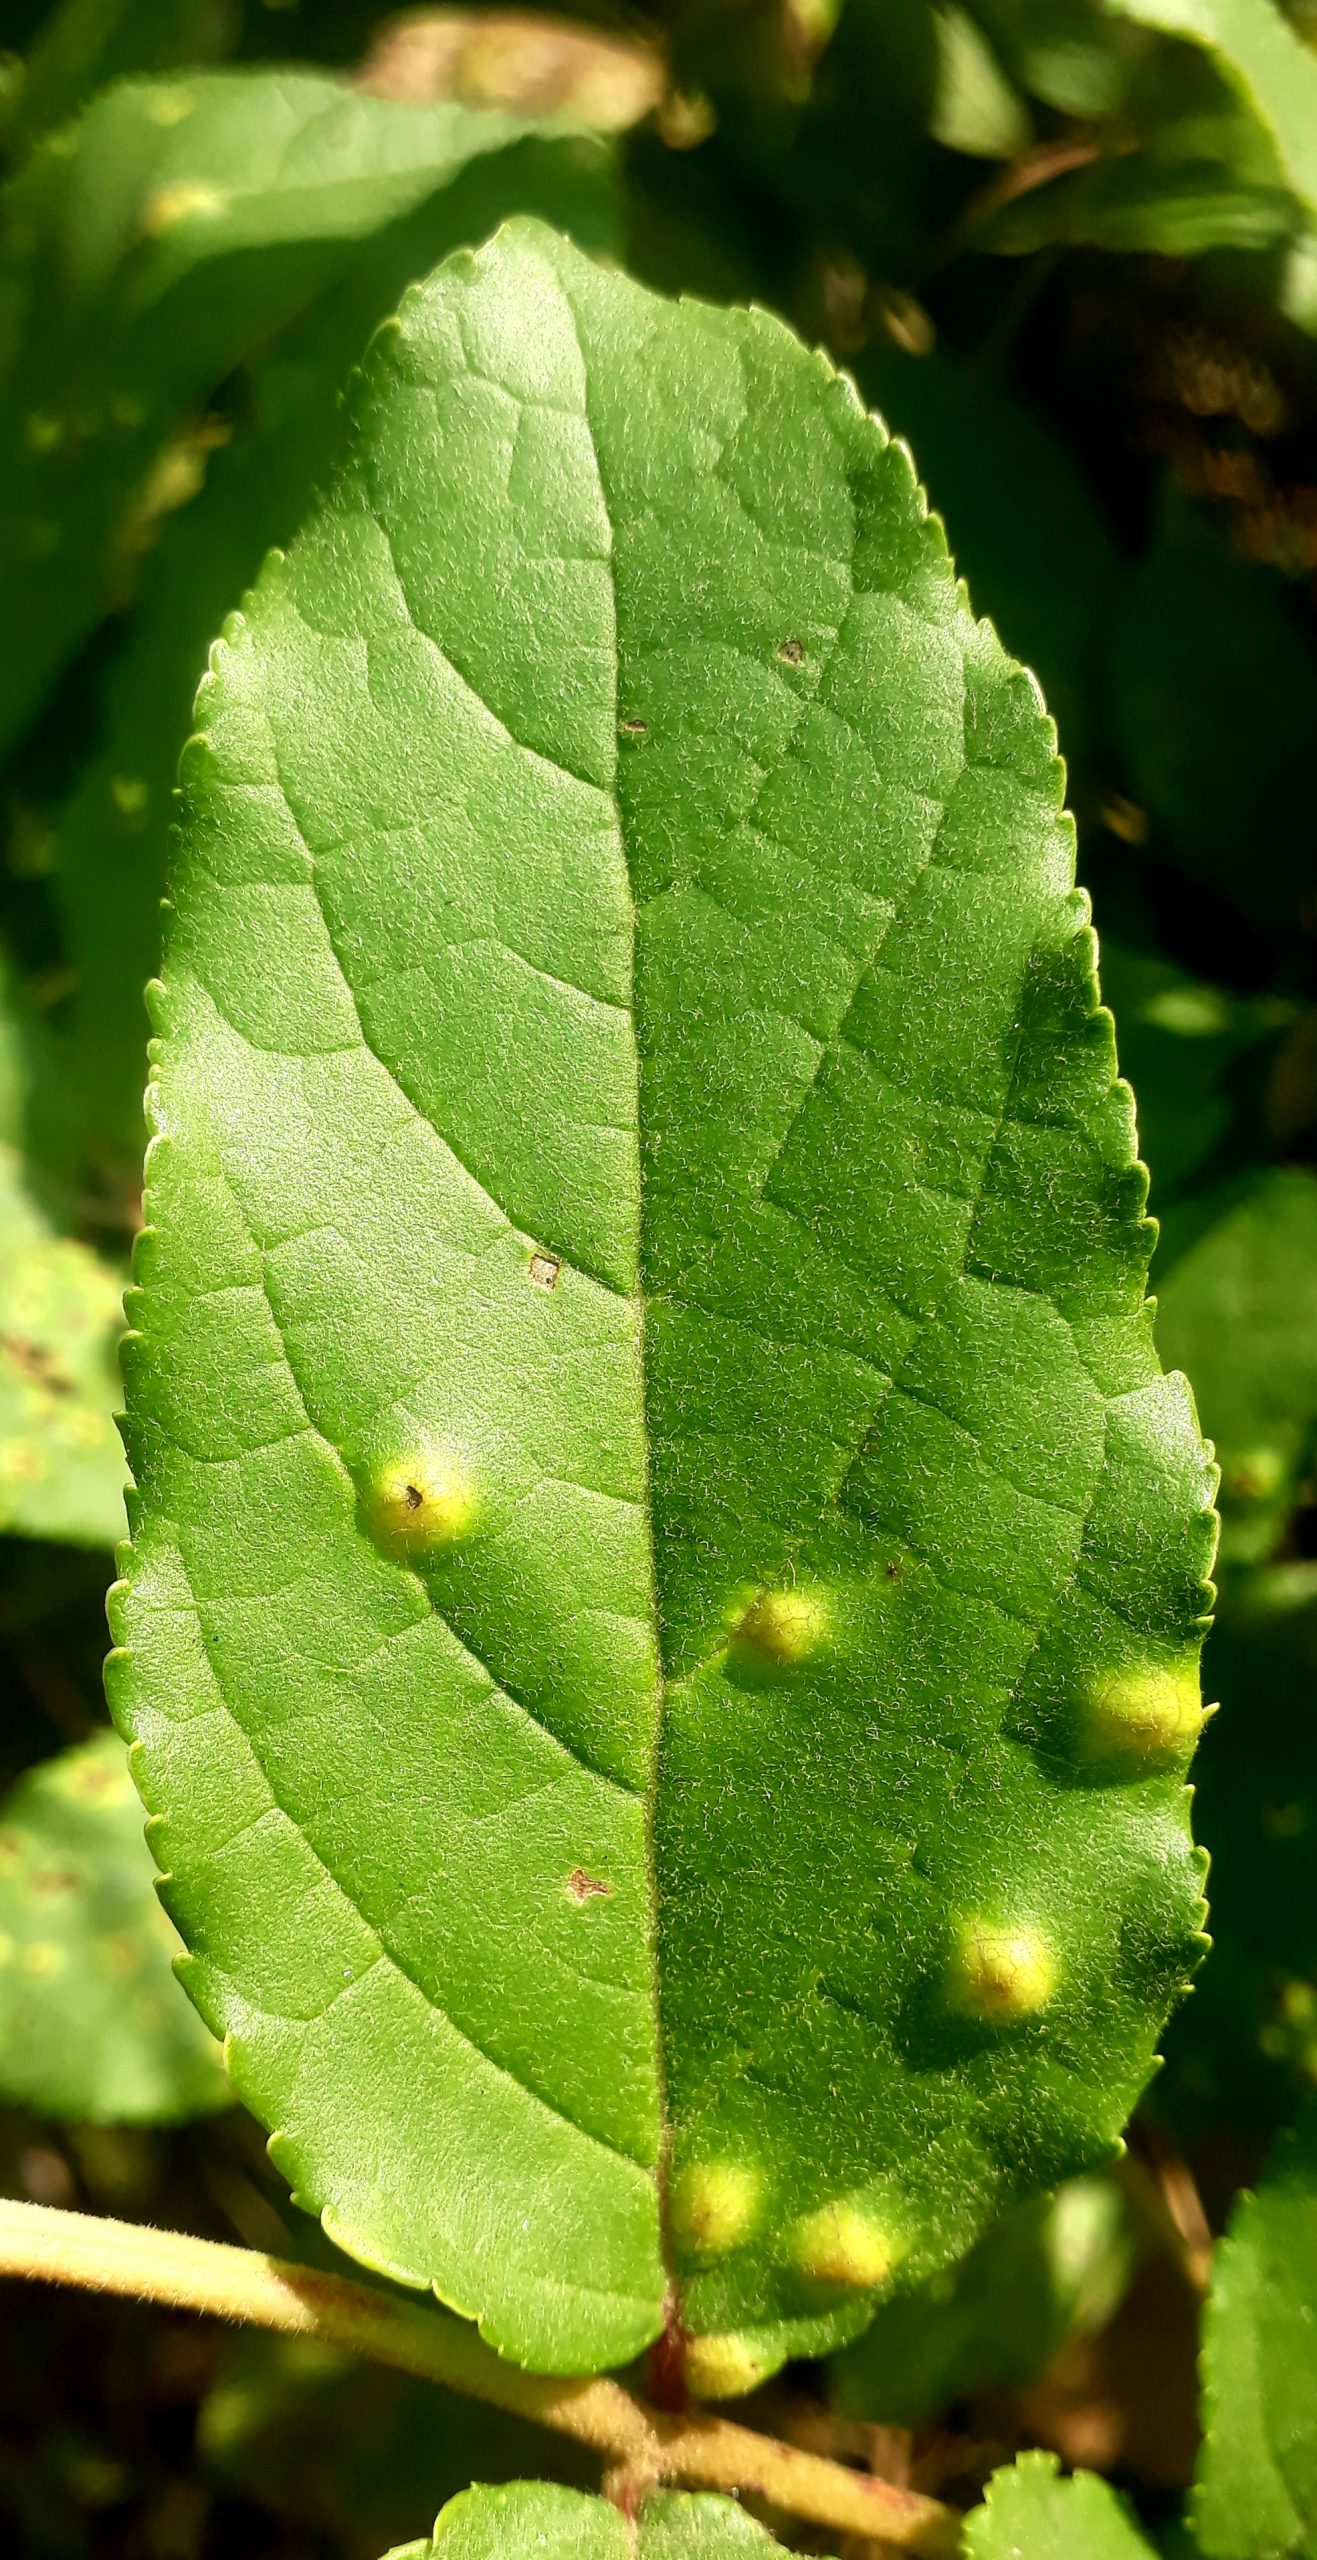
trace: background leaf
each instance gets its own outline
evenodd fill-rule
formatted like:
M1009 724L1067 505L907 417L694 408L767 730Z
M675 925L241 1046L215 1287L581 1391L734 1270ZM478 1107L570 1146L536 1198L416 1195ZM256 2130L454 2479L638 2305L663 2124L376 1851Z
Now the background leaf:
M574 2444L438 2389L309 2341L276 2339L251 2333L234 2339L199 2420L199 2450L208 2470L269 2514L349 2540L354 2550L372 2552L397 2539L477 2476L488 2483L548 2472L584 2487L598 2487L598 2464Z
M1194 2539L1208 2560L1272 2560L1272 2556L1310 2550L1317 2527L1317 2153L1311 2112L1297 2133L1283 2141L1256 2195L1240 2202L1216 2257L1204 2331L1203 2368L1205 2439L1193 2504Z
M238 71L195 74L173 82L127 82L102 94L71 129L41 144L0 200L0 559L10 609L0 644L0 746L15 740L69 657L113 603L144 525L187 485L189 451L168 446L230 368L318 293L341 260L343 246L397 219L479 157L516 139L520 126L449 103L415 107L363 96L303 71L264 74Z
M638 2560L739 2560L744 2555L767 2555L777 2547L766 2530L726 2498L661 2492L647 2499L631 2527L617 2508L564 2487L524 2481L502 2488L476 2488L451 2503L438 2518L432 2543L410 2546L424 2560L432 2552L437 2560L548 2560L625 2560L633 2552ZM408 2560L404 2553L391 2555L391 2560Z
M1311 212L1317 211L1317 63L1273 0L1112 0L1113 9L1143 24L1199 44L1239 92L1273 140L1294 193Z
M965 2548L970 2560L1146 2560L1153 2548L1138 2529L1120 2498L1093 2473L1081 2471L1068 2480L1060 2477L1056 2457L1045 2453L1024 2453L1010 2469L998 2471L989 2483L984 2502L966 2522Z
M33 1199L13 1151L0 1146L0 1530L110 1548L124 1532L124 1462L114 1417L120 1401L118 1346L122 1328L120 1279L81 1243L56 1233Z
M1273 1551L1313 1458L1317 1419L1317 1178L1307 1167L1263 1169L1193 1208L1192 1226L1200 1230L1159 1277L1158 1339L1164 1357L1193 1376L1203 1426L1214 1441L1220 1465L1224 1557L1241 1563L1263 1560ZM1168 1240L1174 1245L1176 1221L1168 1221Z
M987 2385L1017 2386L1036 2378L1070 2338L1104 2327L1126 2290L1136 2256L1125 2199L1111 2178L1077 2180L1001 2219L959 2267L915 2292L879 2306L869 2330L831 2363L830 2398L840 2413L907 2428Z
M158 967L166 855L176 812L175 777L210 639L257 572L268 548L291 541L339 440L339 393L375 328L393 309L406 283L457 244L483 237L513 210L542 212L591 249L609 249L616 234L612 165L607 151L586 137L539 139L529 135L477 154L467 167L436 170L433 190L416 209L339 248L340 273L305 313L253 359L236 388L233 432L211 462L200 494L168 519L145 571L138 608L103 682L96 716L102 742L53 825L50 853L54 896L73 984L57 1064L76 1127L83 1176L100 1195L121 1199L141 1160L147 1029L143 987Z
M1198 525L1170 525L1126 584L1111 636L1111 683L1114 721L1135 797L1151 813L1160 845L1187 871L1274 930L1290 919L1309 888L1317 855L1317 822L1309 782L1306 742L1317 727L1317 672L1280 579L1255 563L1243 561Z
M24 152L51 129L66 122L100 86L127 75L166 72L200 65L223 50L234 21L233 0L63 0L49 15L25 61L17 103L4 136L12 153Z
M216 2048L177 1987L170 1966L178 1942L158 1903L141 1850L141 1810L118 1738L108 1732L33 1769L18 1783L0 1812L0 2094L51 2115L70 2116L98 2124L174 2122L228 2104L229 2093Z
M1317 1917L1312 1888L1313 1841L1317 1834L1317 1736L1311 1707L1317 1678L1317 1569L1309 1560L1226 1577L1205 1661L1206 1693L1221 1705L1204 1738L1196 1768L1196 1822L1211 1855L1214 1950L1192 1997L1172 2024L1155 2102L1176 2128L1199 2138L1212 2121L1267 2134L1292 2116L1297 2099L1317 2078Z
M971 368L935 354L913 357L891 348L868 356L856 369L863 394L912 447L977 612L991 616L1008 648L1034 669L1048 697L1071 768L1093 758L1099 730L1108 623L1119 571L1118 555L1082 474L1065 448L1022 405ZM1059 555L1068 561L1063 583L1054 574Z

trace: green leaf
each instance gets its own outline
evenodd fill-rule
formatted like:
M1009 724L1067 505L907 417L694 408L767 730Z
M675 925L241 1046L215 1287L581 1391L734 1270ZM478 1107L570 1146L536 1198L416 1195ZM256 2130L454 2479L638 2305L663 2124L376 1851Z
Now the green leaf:
M1183 38L1202 48L1222 76L1232 85L1273 142L1293 193L1312 212L1317 212L1317 61L1272 0L1109 0L1113 11L1164 33Z
M198 2444L207 2471L248 2500L306 2531L351 2538L354 2548L397 2540L477 2476L486 2483L546 2471L593 2486L598 2480L598 2462L568 2440L405 2375L365 2363L315 2340L273 2338L249 2331L234 2338L200 2416Z
M1265 1168L1192 1209L1199 1232L1159 1278L1157 1337L1164 1358L1187 1371L1220 1464L1224 1557L1235 1563L1260 1561L1275 1550L1312 1457L1317 1426L1317 1176L1304 1167Z
M1027 253L1052 242L1089 243L1114 251L1194 256L1215 248L1264 249L1291 239L1303 222L1272 139L1207 57L1182 46L1156 45L1131 67L1127 92L1089 157L1078 168L1061 174L1003 207L979 237L981 245L1014 254Z
M573 2489L523 2480L498 2488L475 2487L451 2502L437 2520L433 2537L387 2556L392 2560L471 2560L752 2560L768 2560L780 2547L767 2531L728 2499L708 2494L660 2493L648 2499L631 2527L617 2508Z
M368 97L306 72L229 72L121 84L99 97L77 123L42 143L0 199L0 574L7 605L0 645L0 748L16 738L77 646L118 596L138 526L170 501L178 472L163 449L234 365L322 289L349 243L400 217L486 152L500 150L527 129L514 120L445 103L416 107Z
M1293 917L1309 893L1317 851L1317 834L1308 743L1317 730L1317 666L1279 576L1238 556L1196 519L1168 525L1127 581L1112 623L1110 681L1115 734L1124 753L1130 792L1154 820L1157 843L1193 878L1204 880L1262 927L1289 934Z
M994 2473L982 2503L966 2520L964 2544L967 2560L1152 2560L1153 2548L1138 2528L1123 2502L1105 2482L1086 2470L1062 2479L1057 2458L1048 2452L1024 2452L1011 2467Z
M26 150L48 130L67 121L99 87L130 74L167 72L199 63L223 50L229 12L224 0L62 0L46 19L24 62L20 94L5 137L11 149Z
M1317 2550L1317 2129L1311 2111L1293 2136L1284 2138L1255 2196L1243 2198L1215 2255L1203 2337L1204 2435L1192 2505L1195 2540L1206 2560L1273 2560L1273 2556Z
M612 153L582 139L528 138L481 155L410 213L365 241L342 244L342 272L311 308L252 363L243 382L238 431L212 462L200 495L169 519L147 568L138 608L106 682L97 720L103 743L56 822L52 841L53 888L74 983L59 1066L87 1177L96 1189L116 1197L141 1163L147 1030L142 988L159 967L161 906L168 844L176 813L175 778L209 641L273 545L290 542L337 446L339 390L379 322L392 312L407 283L458 244L485 237L511 210L540 211L588 247L611 248L615 227Z
M1317 1684L1317 1567L1308 1562L1227 1576L1205 1660L1206 1693L1221 1704L1205 1735L1195 1770L1195 1824L1211 1858L1214 1947L1193 1994L1172 2023L1155 2103L1187 2139L1229 2128L1270 2131L1293 2115L1296 2094L1317 2079L1317 1913L1312 1888L1313 1841L1317 1834L1317 1726L1311 1709Z
M1096 744L1096 707L1103 689L1107 623L1119 572L1117 552L1090 491L1071 454L1028 410L967 365L936 355L914 357L891 350L864 356L857 369L860 388L896 432L909 440L947 527L948 539L977 611L990 615L1008 648L1036 671L1056 719L1070 766L1090 760Z
M178 1943L154 1892L142 1841L141 1809L118 1737L106 1732L31 1770L15 1787L0 1813L0 2096L47 2114L105 2124L178 2122L228 2103L230 2095L217 2050L177 1986L170 1965Z
M37 1197L46 1209L70 1221L73 1201L73 1138L56 1043L4 945L0 940L0 1149L21 1156Z
M1117 28L1088 0L975 0L974 15L985 27L1008 70L1030 94L1066 114L1085 118L1102 117L1117 104L1124 84L1125 31Z
M1068 2181L1056 2194L1017 2209L989 2231L961 2267L879 2308L870 2329L832 2363L831 2402L842 2414L899 2426L914 2426L965 2394L995 2384L1017 2389L1043 2371L1068 2340L1103 2327L1122 2299L1135 2263L1128 2213L1122 2194L1109 2177Z
M1285 998L1247 997L1194 977L1158 953L1126 946L1104 931L1101 948L1103 990L1120 1026L1122 1066L1138 1097L1139 1152L1148 1165L1158 1208L1237 1170L1241 1156L1256 1156L1263 1145L1262 1107L1266 1078L1283 1035L1300 1019L1300 1007ZM1153 1275L1161 1283L1182 1240L1183 1219L1164 1228Z
M29 1189L22 1162L12 1149L0 1144L0 1530L75 1544L113 1546L123 1534L124 1461L114 1418L120 1399L118 1356L122 1279L82 1243L58 1233Z
M112 1548L124 1535L124 1462L114 1417L121 1399L118 1346L122 1330L122 1278L81 1242L59 1230L69 1220L69 1139L53 1049L0 949L0 1531Z
M967 12L950 0L936 12L938 55L937 87L930 130L945 147L974 156L1008 158L1026 148L1031 138L1030 120L986 38Z
M695 2388L724 2392L863 2328L881 2291L957 2259L1002 2206L1108 2155L1197 1946L1198 1884L1181 1776L1195 1732L1211 1480L1183 1384L1160 1377L1144 1304L1144 1197L1038 690L971 618L907 461L834 374L766 316L668 307L529 225L414 292L367 362L338 484L218 650L185 762L187 817L159 1018L157 1129L128 1384L141 1507L111 1686L154 1811L194 1990L289 2175L341 2245L475 2314L501 2350L553 2371L624 2361L663 2321L657 2161L670 2123L672 2242Z

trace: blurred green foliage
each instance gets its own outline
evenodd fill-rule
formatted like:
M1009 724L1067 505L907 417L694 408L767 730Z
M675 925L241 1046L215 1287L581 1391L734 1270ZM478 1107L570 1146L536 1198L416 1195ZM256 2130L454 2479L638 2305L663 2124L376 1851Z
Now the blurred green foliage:
M1111 1001L1164 1231L1154 1271L1163 1355L1187 1367L1223 1466L1222 1597L1207 1673L1219 1706L1199 1758L1198 1832L1213 1854L1215 1951L1178 2019L1136 2144L1149 2186L1188 2160L1218 2223L1317 2077L1317 620L1317 9L1305 0L650 0L591 0L578 27L481 8L399 27L371 0L9 0L0 30L0 738L0 1665L5 1783L33 1769L0 1825L4 1944L83 1945L82 2010L65 2007L68 1967L27 1968L20 2011L0 1967L0 2168L9 2187L316 2254L237 2113L213 2114L214 2069L129 1879L130 1809L76 1826L57 1753L98 1741L99 1608L121 1512L113 1412L119 1293L137 1212L147 980L156 963L176 764L208 642L272 545L289 539L327 466L342 380L411 277L517 208L538 211L662 289L765 302L830 350L912 446L975 603L1038 673L1058 720ZM476 2471L581 2470L393 2380L260 2343L210 2347L161 2378L126 2315L42 2306L29 2363L0 2367L0 2523L35 2560L273 2552L325 2560L426 2531L438 2500ZM1121 2397L1168 2390L1168 2358L1147 2273L1156 2213L1134 2247L1127 2204L1099 2181L1085 2214L1064 2196L1001 2228L938 2297L898 2300L826 2382L798 2378L816 2426L911 2428L922 2483L967 2496L1023 2442L1112 2465L1160 2530L1166 2489L1121 2448ZM1233 2406L1298 2360L1317 2302L1299 2154L1283 2155L1272 2202L1240 2207L1210 2332L1209 2393ZM972 2550L1134 2554L1141 2536L1109 2490L1058 2479L1041 2456L998 2480ZM1249 2560L1251 2501L1270 2499L1267 2550L1312 2547L1310 2441L1261 2488L1219 2415L1193 2522L1205 2552ZM122 2456L123 2393L70 2382L76 2365L117 2367L149 2419ZM92 2137L91 2119L195 2112L188 2132ZM38 1923L38 1875L59 1873L58 1922Z

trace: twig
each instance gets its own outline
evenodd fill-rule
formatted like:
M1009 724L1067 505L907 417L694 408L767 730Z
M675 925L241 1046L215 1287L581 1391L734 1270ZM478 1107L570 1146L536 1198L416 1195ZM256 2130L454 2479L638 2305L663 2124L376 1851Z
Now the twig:
M1210 2280L1214 2243L1196 2185L1186 2163L1173 2156L1157 2157L1151 2164L1131 2149L1119 2163L1119 2173L1135 2210L1195 2296L1205 2297Z
M70 2283L321 2340L475 2397L569 2435L597 2452L614 2473L752 2493L786 2513L841 2532L859 2533L931 2560L949 2560L959 2547L961 2520L957 2511L704 2412L671 2415L652 2410L610 2379L566 2380L527 2373L500 2358L470 2327L441 2312L411 2305L377 2288L226 2244L26 2203L0 2200L0 2274Z

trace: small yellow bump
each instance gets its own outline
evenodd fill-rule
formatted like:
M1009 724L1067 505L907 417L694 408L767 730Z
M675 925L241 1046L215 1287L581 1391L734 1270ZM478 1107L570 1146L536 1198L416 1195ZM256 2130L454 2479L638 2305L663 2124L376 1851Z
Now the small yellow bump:
M103 1954L107 1968L127 1978L139 1970L143 1957L142 1945L130 1930L109 1935L103 1943Z
M685 2352L685 2379L692 2395L703 2400L737 2397L754 2389L781 2360L746 2333L723 2333L689 2339Z
M67 1417L64 1424L64 1437L75 1447L88 1448L111 1442L113 1428L104 1417L87 1408L81 1408Z
M884 2284L902 2253L901 2244L869 2212L851 2202L837 2201L822 2206L794 2223L787 2243L796 2270L810 2282L862 2291Z
M43 1453L31 1443L13 1441L0 1452L0 1478L13 1483L38 1482L47 1471Z
M458 1461L440 1452L419 1450L389 1462L374 1473L368 1487L368 1508L373 1527L383 1543L407 1556L436 1556L466 1541L477 1525L479 1506L474 1487Z
M828 1614L822 1594L807 1588L794 1587L760 1592L737 1619L732 1634L732 1649L760 1666L783 1670L795 1668L818 1650L827 1632Z
M143 819L148 808L150 795L149 786L143 778L134 776L114 776L109 785L111 799L118 813L125 822L136 823Z
M974 1918L961 1926L951 1968L949 1989L954 2005L977 2020L1007 2023L1032 2016L1046 2005L1055 1988L1058 1973L1055 1958L1042 1936L1024 1926L1003 1926Z
M24 1949L21 1960L22 1968L29 1975L40 1978L49 1977L62 1969L66 1960L66 1951L56 1943L45 1941L33 1941Z
M159 88L147 101L147 112L152 122L162 127L171 127L184 120L194 111L195 95L185 88Z
M140 226L149 236L159 236L185 219L197 217L212 219L225 211L227 199L222 191L204 182L182 181L158 189L146 200Z
M1083 1738L1092 1755L1137 1772L1161 1768L1189 1756L1205 1721L1197 1662L1189 1658L1173 1665L1150 1664L1103 1673L1091 1684L1083 1711Z
M1251 1502L1273 1499L1282 1489L1287 1471L1283 1454L1274 1448L1256 1447L1238 1455L1224 1472L1223 1491L1231 1500Z
M673 2228L680 2245L693 2256L718 2257L736 2248L747 2236L757 2216L763 2182L758 2172L741 2164L715 2161L688 2165L673 2181L671 2204Z

